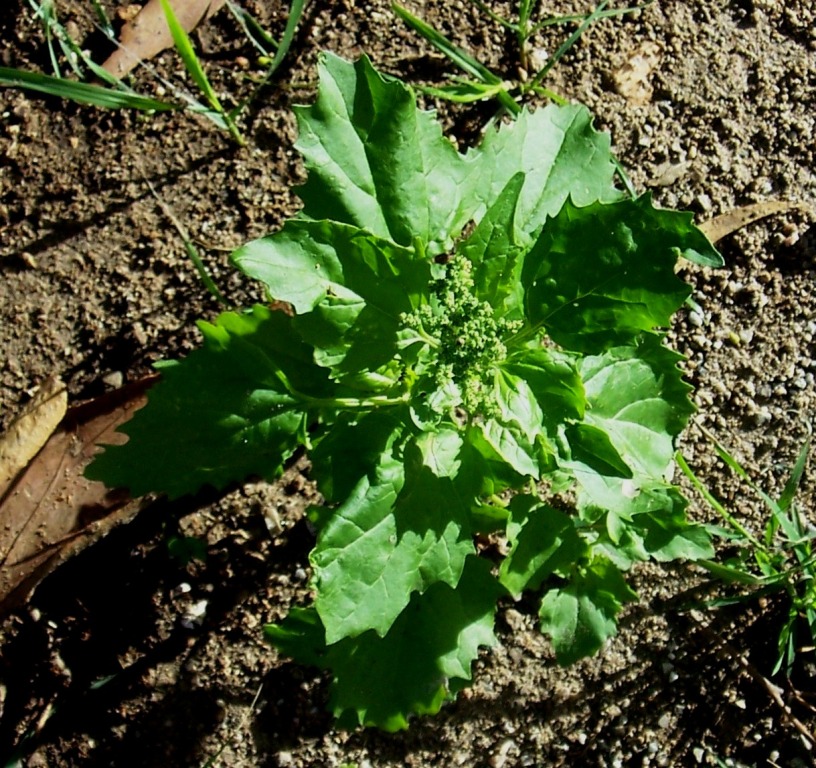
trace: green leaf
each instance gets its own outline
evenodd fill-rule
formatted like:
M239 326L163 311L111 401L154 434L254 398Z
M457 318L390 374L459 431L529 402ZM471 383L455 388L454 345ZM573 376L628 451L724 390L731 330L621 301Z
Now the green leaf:
M328 219L355 225L406 247L419 237L434 254L445 250L475 212L472 190L476 182L472 161L467 161L443 135L433 113L418 111L412 91L402 83L375 71L365 56L353 64L324 52L319 63L320 87L315 105L296 109L300 133L296 146L305 159L309 177L298 193L305 203L304 214L312 219Z
M498 411L496 415L473 425L468 434L470 442L488 460L502 459L520 475L539 478L546 450L542 447L542 412L532 392L526 382L501 370L495 370L492 401Z
M565 434L570 447L572 460L602 476L629 478L633 476L632 470L626 463L614 446L609 436L605 430L590 423L577 423L566 425Z
M601 355L584 358L580 365L588 406L585 416L586 423L605 432L625 464L636 473L660 480L673 464L674 440L685 425L694 408L688 398L689 387L682 379L677 363L682 357L665 347L658 337L646 336L635 346L614 348Z
M508 506L511 516L507 526L507 537L510 544L510 552L500 566L500 582L517 598L525 589L536 590L548 576L577 562L588 554L588 548L578 534L571 518L564 513L540 502L536 496L516 495Z
M328 297L360 299L382 311L385 316L395 320L401 312L414 309L427 294L431 275L429 262L417 258L412 248L403 248L357 227L332 221L318 221L295 219L286 222L282 230L272 235L249 242L234 252L231 258L235 265L248 276L263 281L274 299L292 304L299 315L314 309Z
M621 194L614 186L615 168L610 150L610 136L593 129L591 113L582 105L550 106L531 112L524 109L513 123L501 126L498 131L488 131L477 152L479 189L485 208L489 209L500 196L512 177L519 172L525 173L525 181L519 199L515 218L518 229L530 237L550 217L556 216L570 197L577 206L585 206L598 201L609 202L621 199Z
M490 572L490 564L469 556L456 590L445 584L436 584L420 596L415 594L384 638L371 631L327 646L319 619L315 611L294 609L280 625L269 625L265 629L268 638L282 652L303 663L332 671L332 682L329 706L341 723L351 728L357 725L375 726L391 732L407 728L410 714L436 714L453 689L471 678L471 667L480 647L495 645L493 629L495 606L501 590Z
M457 429L444 427L438 431L423 433L417 437L415 446L419 449L423 466L428 468L437 478L455 478L461 466L460 456L463 445L463 438Z
M438 465L439 458L432 441L425 440L407 445L402 458L390 449L383 453L373 477L367 476L358 483L348 498L325 523L311 556L317 593L315 605L325 627L327 643L333 643L345 637L358 635L370 629L383 636L408 603L413 592L422 592L439 580L454 586L459 580L466 556L474 550L470 537L469 516L477 490L470 477L436 476L430 467ZM453 471L449 461L447 472Z
M624 481L614 478L603 478L603 485L598 483L581 488L578 503L582 518L595 522L604 519L606 532L599 539L595 546L621 567L628 568L634 562L652 559L661 563L678 559L695 560L710 558L713 554L710 534L705 526L690 523L686 516L687 502L678 489L667 483L646 481L642 486L633 481Z
M500 98L507 93L505 83L501 81L491 84L481 83L457 77L452 77L452 84L438 87L417 84L416 88L426 95L459 103L470 103L495 98Z
M425 22L412 14L408 10L397 3L393 3L392 7L395 14L410 26L468 74L486 84L501 84L501 78L494 74L480 62L469 54L453 44L447 38Z
M392 408L363 413L343 413L310 452L310 458L314 475L321 493L329 504L340 502L348 498L363 477L374 481L382 456L396 451L405 431L405 409Z
M273 299L291 303L300 316L293 322L302 338L315 347L315 362L333 369L335 378L347 385L371 389L394 386L398 371L391 377L384 375L402 347L400 314L413 309L427 297L431 273L430 261L417 258L412 250L400 247L355 227L335 222L294 220L287 222L279 233L248 243L233 254L233 262L248 276L264 281Z
M644 331L668 327L672 314L683 304L691 289L674 274L677 257L687 250L711 248L704 236L691 222L691 214L654 209L647 194L638 199L608 204L595 203L581 208L569 200L557 215L547 222L525 260L522 276L526 291L525 300L528 322L534 326L543 326L551 337L564 348L585 352L595 352L617 344L631 343Z
M575 358L561 353L555 350L540 348L524 349L512 355L502 366L503 370L525 381L539 404L548 434L553 440L558 432L558 427L568 421L583 419L586 403L583 383L577 369Z
M648 513L636 516L629 527L637 530L643 540L644 548L655 561L662 562L671 562L677 560L699 560L714 557L714 549L709 535L702 525L689 523L683 510L685 502L677 491L679 505L670 514L660 513Z
M161 4L174 45L194 83L204 95L213 111L223 115L224 111L217 96L208 79L195 52L190 39L187 33L179 22L168 0L161 0Z
M148 404L119 430L130 438L124 445L110 446L90 464L85 476L113 487L128 487L134 496L162 491L172 498L193 492L205 484L219 488L253 474L273 480L299 443L310 420L307 414L316 399L335 392L324 370L312 364L309 348L298 342L287 315L257 306L249 314L223 313L213 325L200 323L205 345L182 361L161 364L162 380L149 391Z
M468 238L459 244L457 250L474 264L473 276L476 295L481 299L489 302L499 316L521 317L523 294L520 290L517 271L521 264L520 256L524 250L516 239L515 214L520 193L525 180L524 174L519 173L510 178L505 188Z
M431 256L447 250L470 219L480 220L519 171L526 175L515 220L519 231L529 236L560 210L569 196L579 205L621 199L613 183L615 171L608 135L593 130L589 111L583 106L548 107L532 113L523 111L515 122L488 133L480 147L462 156L444 136L432 113L417 110L414 94L403 84L375 71L365 56L353 65L328 53L320 59L320 88L315 105L297 110L300 134L297 146L305 160L309 176L299 193L305 204L304 214L311 219L329 219L359 226L378 236L408 247L417 237L425 243Z
M595 558L589 565L578 572L565 587L549 590L544 596L540 609L541 631L551 636L558 664L566 666L597 652L608 638L617 632L616 618L624 603L634 600L638 597L628 586L620 572L610 561L603 558Z

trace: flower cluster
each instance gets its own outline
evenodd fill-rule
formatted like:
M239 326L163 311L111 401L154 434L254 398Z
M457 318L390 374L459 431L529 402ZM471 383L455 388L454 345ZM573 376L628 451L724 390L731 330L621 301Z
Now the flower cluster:
M435 346L435 384L440 390L449 388L453 383L460 393L462 407L470 414L485 413L492 409L487 394L491 388L493 366L506 357L507 350L503 340L520 329L521 321L510 321L496 317L492 306L475 295L471 261L462 256L455 254L448 263L445 276L434 284L430 302L403 317L406 326L416 329Z

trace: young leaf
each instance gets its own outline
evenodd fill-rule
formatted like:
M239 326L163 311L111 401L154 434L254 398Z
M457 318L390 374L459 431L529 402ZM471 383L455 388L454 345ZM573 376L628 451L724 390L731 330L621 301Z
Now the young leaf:
M458 682L471 679L471 666L480 646L495 645L493 626L496 601L502 590L490 573L490 564L469 556L456 590L445 584L435 584L421 596L416 593L384 638L371 631L327 646L318 617L314 611L296 609L279 625L270 625L265 628L267 636L280 651L303 663L332 671L330 707L340 722L348 726L371 725L391 732L407 728L410 714L435 714Z
M578 561L588 554L588 547L578 534L571 518L564 513L540 502L536 496L518 495L511 502L509 508L511 516L507 526L507 537L511 547L509 554L501 564L499 580L516 598L526 589L536 590L549 575Z
M219 488L253 474L273 480L281 471L284 462L301 442L301 434L310 421L307 414L322 397L337 394L325 371L312 363L309 348L298 342L287 315L257 306L249 314L223 313L213 325L200 323L205 345L182 361L161 364L162 379L149 393L147 405L119 430L130 438L123 446L108 446L85 473L89 478L102 480L111 487L127 486L135 497L148 492L166 492L171 498L194 492L204 484Z
M673 462L674 440L694 409L687 395L689 389L676 366L679 356L664 346L658 337L646 336L637 347L618 347L609 350L602 355L584 358L580 370L589 407L585 416L585 423L606 433L625 464L633 470L656 480L661 479Z
M517 238L515 216L519 196L525 180L524 174L518 173L509 180L505 188L468 238L460 243L457 250L473 264L474 289L477 295L491 304L497 314L515 319L522 316L523 293L519 289L517 269L520 265L520 257L524 250Z
M512 355L502 366L503 370L525 381L535 397L541 409L544 424L551 439L555 439L559 426L570 421L583 419L586 406L586 399L583 383L577 369L575 358L563 354L555 350L539 347L537 348L526 348Z
M488 460L499 459L507 464L523 477L539 478L542 469L541 428L543 417L539 405L526 382L501 370L495 370L491 401L496 405L496 414L476 424L469 430L470 442Z
M588 423L568 424L564 430L564 434L569 444L572 461L579 465L584 465L602 477L629 478L633 476L632 470L622 457L613 444L608 433L603 429Z
M280 232L247 243L232 254L231 261L248 276L263 281L274 299L292 304L299 315L313 310L328 297L359 297L395 317L401 312L411 310L426 293L431 274L429 263L417 258L412 249L398 246L363 229L334 221L318 221L296 219L286 222Z
M386 376L378 380L361 374L379 372L395 358L400 344L401 313L411 311L427 296L431 273L430 262L417 258L412 250L400 247L355 227L335 222L294 220L286 223L281 232L248 243L233 254L233 262L246 274L265 283L272 298L292 304L300 316L294 321L300 336L315 347L315 362L334 370L334 377L348 386L376 388L393 386L394 380Z
M617 632L616 618L624 603L634 600L638 597L626 584L620 572L610 561L603 558L596 558L572 577L566 586L548 591L544 596L540 609L541 631L551 636L558 663L564 666L571 664L598 651L606 640Z

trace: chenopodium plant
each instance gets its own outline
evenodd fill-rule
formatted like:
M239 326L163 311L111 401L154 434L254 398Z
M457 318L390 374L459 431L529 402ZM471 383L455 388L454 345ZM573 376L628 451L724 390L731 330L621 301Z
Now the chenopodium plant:
M674 273L678 256L717 265L721 258L685 213L655 209L648 195L629 200L616 188L609 136L595 131L584 106L546 107L488 132L479 147L462 154L445 138L432 112L420 111L409 87L376 71L365 57L353 64L328 54L321 57L319 90L315 105L296 110L308 179L299 190L304 209L277 233L249 243L232 255L239 270L263 283L270 299L290 305L290 313L261 305L200 324L205 346L183 360L160 363L162 379L150 392L148 405L123 427L128 443L106 448L89 469L90 476L139 494L157 490L175 498L208 484L219 488L251 475L274 479L298 447L305 446L325 505L310 511L318 536L310 556L314 605L292 609L286 619L265 629L274 646L298 660L331 671L330 708L342 723L402 729L411 713L433 713L471 678L471 666L481 647L493 645L496 600L530 591L540 595L540 624L562 665L596 652L615 631L618 611L636 596L621 574L637 561L710 557L711 547L705 529L686 520L684 498L670 482L675 440L693 409L674 352L664 345L664 330L690 290Z

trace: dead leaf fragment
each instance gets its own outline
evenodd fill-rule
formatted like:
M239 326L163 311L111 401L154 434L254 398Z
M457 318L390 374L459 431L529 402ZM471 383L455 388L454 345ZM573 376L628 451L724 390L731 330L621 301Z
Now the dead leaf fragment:
M727 236L747 225L774 214L783 213L794 210L808 211L812 214L816 215L814 207L804 203L792 203L781 201L766 201L741 207L715 217L698 225L699 229L706 235L711 242L715 243Z
M150 0L138 14L121 29L119 46L109 58L102 64L102 68L117 78L123 78L140 63L151 59L159 53L173 45L173 41L160 0ZM181 26L188 32L192 31L200 22L207 19L223 6L226 0L168 0Z
M103 484L85 479L83 472L98 449L97 443L121 442L126 438L115 429L146 402L145 391L157 377L151 377L70 410L30 463L0 490L0 616L28 596L39 582L65 560L105 534L116 524L130 519L153 500L148 497L132 501L120 492L111 492Z
M651 101L653 90L650 80L651 74L661 63L663 51L661 46L654 42L646 41L628 54L626 61L612 75L615 91L633 104L644 105Z
M6 433L0 436L0 498L17 474L26 467L47 441L64 417L67 407L67 395L64 384L56 377L52 376L45 380L21 414L14 420Z

